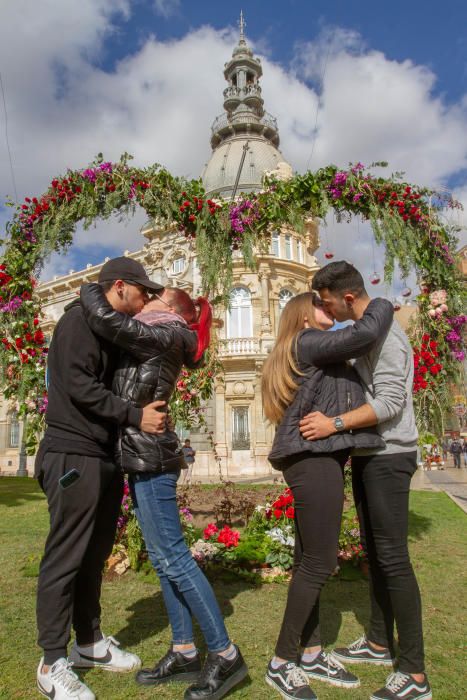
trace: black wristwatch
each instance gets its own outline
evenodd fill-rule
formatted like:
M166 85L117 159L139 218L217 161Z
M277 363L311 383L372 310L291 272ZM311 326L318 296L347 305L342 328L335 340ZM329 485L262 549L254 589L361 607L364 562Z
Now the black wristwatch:
M334 425L336 429L336 431L340 432L344 430L345 429L345 425L344 422L341 417L337 417L335 418L334 419Z

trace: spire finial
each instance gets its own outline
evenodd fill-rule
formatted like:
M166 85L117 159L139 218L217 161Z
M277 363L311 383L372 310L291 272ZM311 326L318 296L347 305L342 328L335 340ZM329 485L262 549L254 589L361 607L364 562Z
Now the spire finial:
M239 24L240 32L240 42L244 42L245 40L244 29L245 31L246 23L244 19L243 12L241 9L240 15L240 19L238 23Z

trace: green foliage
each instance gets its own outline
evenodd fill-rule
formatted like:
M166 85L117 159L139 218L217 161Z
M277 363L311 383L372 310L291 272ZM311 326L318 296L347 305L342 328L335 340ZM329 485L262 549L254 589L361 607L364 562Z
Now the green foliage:
M35 279L49 254L65 252L71 244L76 227L81 221L87 230L99 219L107 219L116 213L123 218L132 215L136 207L142 207L150 220L170 230L173 224L195 245L203 291L218 303L227 304L233 277L234 253L240 255L247 266L256 269L258 255L268 250L271 232L288 225L303 233L305 219L324 219L331 208L339 220L349 220L353 215L370 222L376 239L385 246L385 279L391 280L396 264L405 276L413 269L423 290L419 298L420 313L412 333L413 341L427 331L440 342L444 380L433 384L425 394L417 397L417 418L421 429L433 429L452 401L447 386L460 367L445 339L448 331L442 319L430 317L427 312L429 292L446 289L450 317L462 314L467 304L466 293L455 265L456 235L459 230L444 221L443 210L459 206L451 198L404 181L401 172L385 177L371 173L359 163L343 171L332 165L282 181L266 180L263 192L241 195L235 203L206 199L201 181L177 178L157 164L144 168L132 167L130 154L124 153L117 163L105 163L101 153L87 169L69 171L53 180L44 194L17 206L11 204L13 216L6 226L6 236L0 242L4 250L0 272L0 304L6 305L2 312L2 344L0 348L3 394L18 410L20 417L28 419L27 436L28 452L34 451L38 433L43 426L46 340L39 332L42 319L41 302L35 291ZM186 400L177 395L171 404L177 424L188 426L202 424L202 402L212 394L212 384L200 371L192 382L199 384L200 398ZM372 167L383 167L386 163L374 163Z

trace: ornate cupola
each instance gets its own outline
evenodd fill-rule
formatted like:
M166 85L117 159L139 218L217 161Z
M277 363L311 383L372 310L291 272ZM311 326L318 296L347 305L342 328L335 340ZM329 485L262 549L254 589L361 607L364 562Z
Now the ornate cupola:
M255 57L245 38L245 20L241 11L239 24L240 32L238 44L234 49L230 61L224 66L224 76L228 84L223 93L224 101L224 113L215 119L211 131L211 145L213 152L210 160L206 166L202 176L206 191L211 194L217 193L223 196L235 195L236 191L248 191L260 189L264 171L274 170L284 159L278 148L280 141L276 119L265 111L261 88L259 81L262 75L261 59Z

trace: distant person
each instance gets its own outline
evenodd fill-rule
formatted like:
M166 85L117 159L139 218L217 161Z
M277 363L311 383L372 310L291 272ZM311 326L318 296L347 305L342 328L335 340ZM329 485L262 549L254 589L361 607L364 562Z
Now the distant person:
M463 447L460 440L456 439L451 442L450 451L453 457L454 463L454 468L461 469L461 455L463 452Z
M464 466L467 467L467 439L465 438L464 437L463 444L463 454Z
M447 462L449 451L449 444L448 440L445 436L442 441L442 445L443 461Z
M184 471L184 474L182 483L190 484L191 483L193 468L195 460L196 452L191 446L191 442L190 439L185 439L184 444L182 450L185 460L187 467Z

